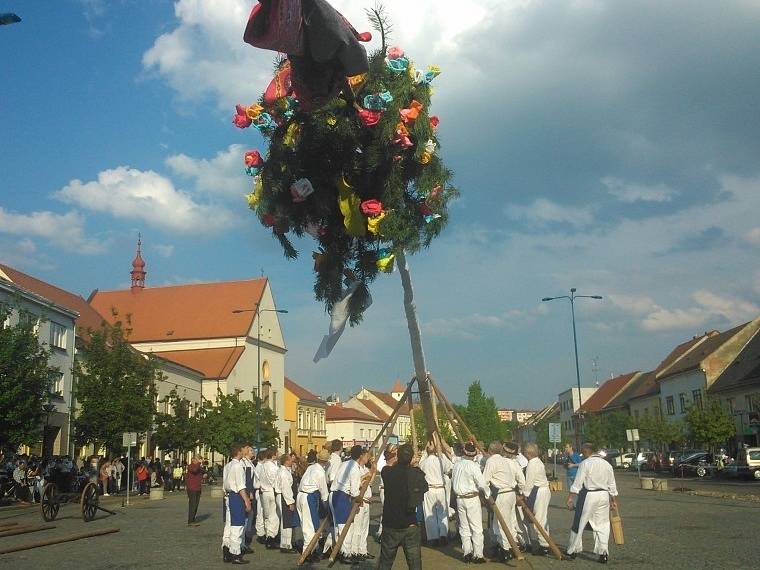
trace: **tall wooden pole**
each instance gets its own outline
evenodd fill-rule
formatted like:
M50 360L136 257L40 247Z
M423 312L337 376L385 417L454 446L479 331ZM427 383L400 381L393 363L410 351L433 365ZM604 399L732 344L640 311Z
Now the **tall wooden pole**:
M396 252L398 267L404 293L404 306L409 332L415 372L418 383L419 394L428 434L431 435L438 430L434 420L435 416L431 395L430 384L427 377L427 371L422 343L422 336L416 312L416 307L414 301L414 294L409 267L404 251L401 249Z

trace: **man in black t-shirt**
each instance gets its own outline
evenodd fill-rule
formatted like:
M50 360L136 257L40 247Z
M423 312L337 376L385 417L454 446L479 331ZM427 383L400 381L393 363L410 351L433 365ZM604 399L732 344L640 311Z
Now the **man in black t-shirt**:
M385 494L382 519L383 530L378 570L390 570L393 565L398 548L403 548L409 570L421 570L421 538L416 516L416 506L421 503L422 497L428 488L424 473L416 467L411 466L413 450L410 444L399 446L397 454L398 460L395 465L384 467L381 473Z

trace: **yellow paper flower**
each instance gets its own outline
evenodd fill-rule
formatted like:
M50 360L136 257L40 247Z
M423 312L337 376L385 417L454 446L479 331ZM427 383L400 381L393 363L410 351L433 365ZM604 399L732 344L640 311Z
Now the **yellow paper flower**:
M336 125L337 123L337 119L333 116L331 115L327 117L326 122L331 127Z
M386 212L382 212L381 214L374 216L368 218L367 223L367 228L370 233L374 235L379 235L379 227L380 223L386 216Z
M366 79L367 73L363 73L353 76L347 77L347 81L352 88L355 88L363 84Z
M419 162L424 165L429 163L431 159L431 153L424 151L420 157Z
M383 272L388 273L392 273L394 269L395 254L391 254L387 256L377 260L376 265L377 269Z
M366 230L365 219L360 210L361 198L355 193L350 185L346 182L345 178L341 178L337 184L339 192L338 201L340 211L344 218L344 224L347 234L351 236L360 237L366 235Z
M252 192L246 195L247 204L250 209L255 209L260 200L261 195L263 190L263 184L261 176L254 176L254 187Z
M246 116L252 120L254 120L265 110L262 106L258 104L250 106L246 108Z
M300 132L300 125L294 122L289 125L283 138L283 144L291 148L295 147L297 138Z

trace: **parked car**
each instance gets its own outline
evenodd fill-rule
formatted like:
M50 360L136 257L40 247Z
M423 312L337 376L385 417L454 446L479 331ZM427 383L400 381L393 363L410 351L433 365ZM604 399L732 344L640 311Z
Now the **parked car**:
M625 469L629 469L633 466L635 466L636 457L636 453L625 453L620 456L619 466Z
M674 467L674 472L678 475L682 476L689 475L695 475L699 477L703 477L715 470L714 460L713 455L705 451L700 451L686 456L682 456L677 462Z
M760 447L752 447L739 450L736 465L738 474L748 474L756 480L760 480Z

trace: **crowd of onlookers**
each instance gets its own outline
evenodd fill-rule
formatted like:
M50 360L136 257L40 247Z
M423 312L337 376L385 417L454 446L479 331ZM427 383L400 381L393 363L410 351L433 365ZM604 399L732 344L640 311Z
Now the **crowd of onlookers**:
M0 498L23 503L39 502L46 483L55 483L59 492L80 492L88 482L95 483L103 496L125 494L129 483L132 492L142 495L149 493L151 488L163 488L166 492L183 491L188 463L179 460L144 458L128 461L126 456L105 457L98 455L74 459L68 455L45 458L24 454L0 454ZM222 475L220 464L210 465L206 460L202 466L204 482L211 483Z

